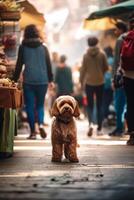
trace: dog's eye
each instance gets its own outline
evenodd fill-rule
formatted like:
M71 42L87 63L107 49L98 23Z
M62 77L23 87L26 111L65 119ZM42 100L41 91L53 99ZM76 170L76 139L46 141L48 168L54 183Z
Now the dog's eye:
M61 108L64 104L64 102L61 102L60 105Z
M70 102L67 103L73 108L73 104Z

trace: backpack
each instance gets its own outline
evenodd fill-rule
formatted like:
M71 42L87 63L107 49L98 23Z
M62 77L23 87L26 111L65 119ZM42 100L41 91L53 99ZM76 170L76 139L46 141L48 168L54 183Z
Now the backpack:
M134 31L129 31L122 44L121 53L121 68L127 71L133 71L134 69Z

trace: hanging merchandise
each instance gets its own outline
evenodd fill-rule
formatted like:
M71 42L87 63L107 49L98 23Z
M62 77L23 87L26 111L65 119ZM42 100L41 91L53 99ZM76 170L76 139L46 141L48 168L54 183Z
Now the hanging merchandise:
M10 34L3 35L2 42L2 43L4 46L4 50L10 49L11 50L16 48L17 42L17 37L15 33L8 33Z

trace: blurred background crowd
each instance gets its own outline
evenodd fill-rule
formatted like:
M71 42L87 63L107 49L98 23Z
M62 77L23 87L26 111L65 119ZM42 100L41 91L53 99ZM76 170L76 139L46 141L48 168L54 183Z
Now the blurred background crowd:
M8 59L7 60L13 67L17 57L16 51L22 39L24 29L28 23L37 25L42 35L42 38L49 49L52 65L53 76L54 76L55 87L48 90L45 103L45 108L49 112L52 104L56 97L62 94L69 94L75 97L78 101L81 111L80 119L87 117L87 107L88 101L85 92L82 90L80 82L80 73L83 59L83 55L87 52L88 48L87 42L88 38L93 36L97 38L99 42L97 44L105 53L108 65L108 69L104 75L104 87L102 104L103 122L103 126L113 125L117 126L117 113L119 114L119 118L118 122L120 127L117 127L110 135L122 134L126 128L125 119L125 113L126 107L125 98L121 100L123 104L118 113L118 109L117 102L120 102L116 98L114 93L115 93L112 83L114 67L115 49L117 38L123 33L127 31L128 25L128 21L126 15L119 15L112 19L108 18L99 19L96 21L84 20L92 13L99 10L126 1L116 0L72 0L51 0L47 1L37 0L22 1L16 0L22 6L21 17L19 23L13 20L13 22L2 22L1 31L1 42L4 47L4 51ZM96 96L93 96L94 102L93 120L96 124ZM45 118L45 126L48 120Z

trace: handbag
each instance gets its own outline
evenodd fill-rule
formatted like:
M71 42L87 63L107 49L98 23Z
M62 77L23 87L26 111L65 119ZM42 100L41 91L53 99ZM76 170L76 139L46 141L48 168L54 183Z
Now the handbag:
M123 72L121 68L119 67L116 72L113 79L113 82L115 89L123 87L124 83L123 76Z

